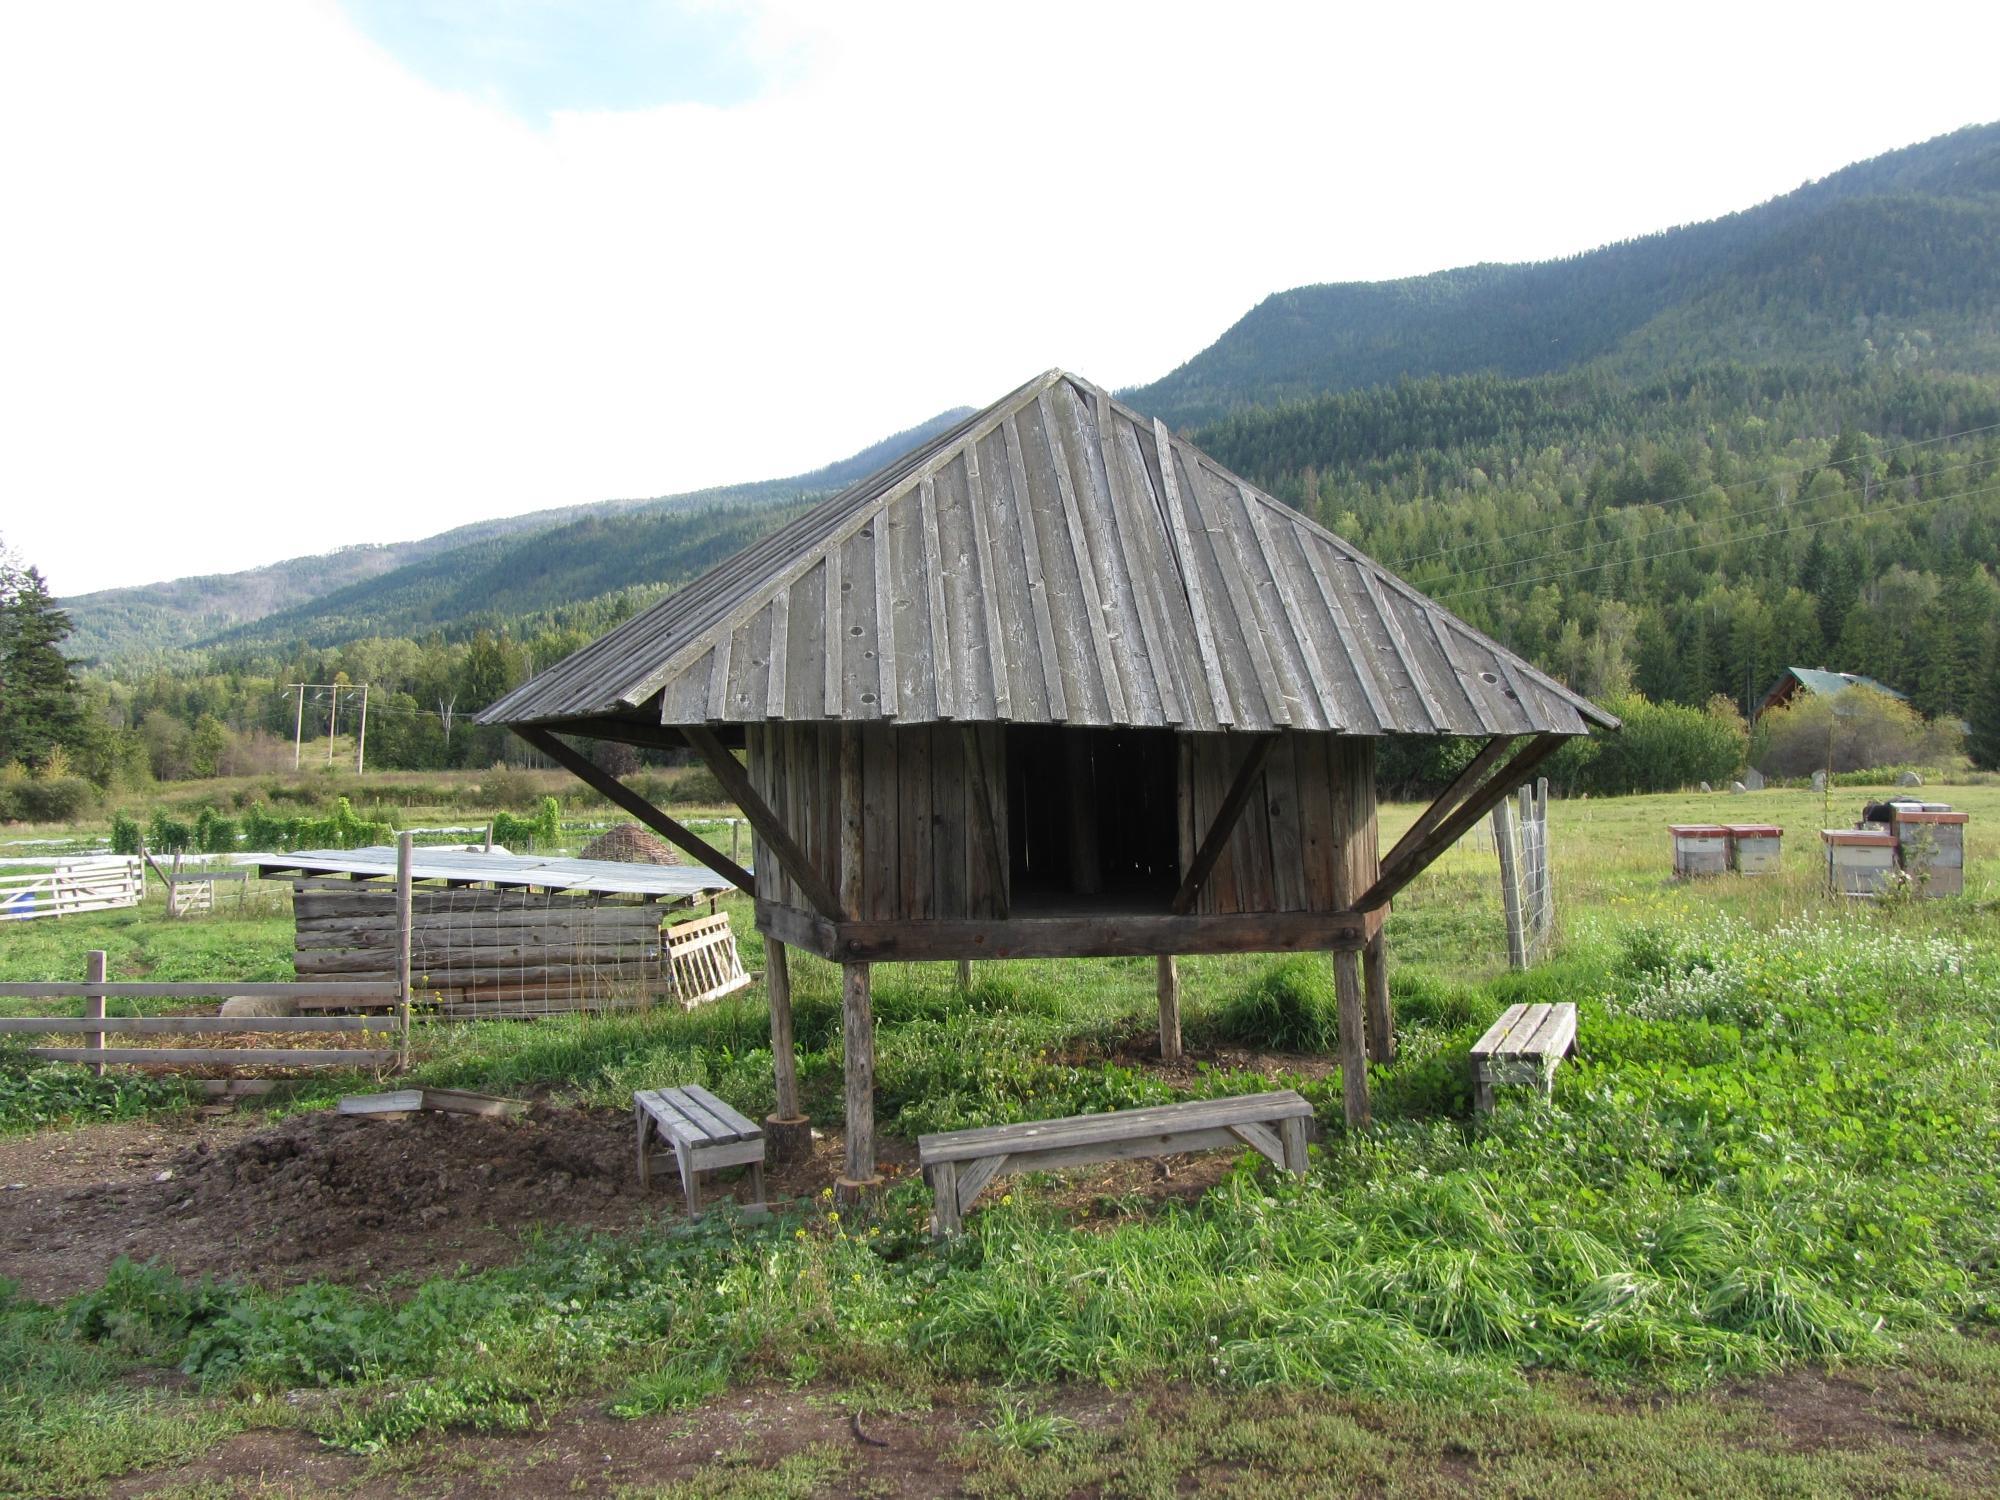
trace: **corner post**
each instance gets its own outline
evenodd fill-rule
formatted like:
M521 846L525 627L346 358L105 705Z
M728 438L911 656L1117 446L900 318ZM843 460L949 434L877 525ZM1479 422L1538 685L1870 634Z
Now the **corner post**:
M1159 955L1157 962L1157 990L1159 1011L1160 1055L1164 1062L1176 1062L1182 1058L1180 1007L1181 990L1176 958L1171 955Z
M1346 1123L1351 1128L1365 1127L1371 1122L1363 1003L1359 954L1351 949L1334 952L1333 958L1338 1014L1338 1042Z
M396 882L397 960L397 979L399 992L401 1040L399 1066L406 1070L410 1060L412 1007L413 835L407 831L398 835Z
M784 944L768 938L765 943L766 973L775 1079L775 1111L765 1120L765 1132L775 1161L785 1163L801 1160L810 1154L811 1126L800 1107L788 953Z
M106 982L107 966L106 950L92 950L87 953L85 983L91 986L101 986ZM84 1016L91 1019L102 1019L106 1013L105 997L100 989L97 993L86 995L84 1002ZM85 1033L83 1047L102 1051L106 1042L105 1032ZM96 1076L103 1077L106 1065L99 1061L91 1065L91 1070Z
M845 1129L845 1171L837 1186L838 1197L849 1203L862 1203L879 1189L881 1181L876 1171L874 1128L874 1025L871 994L871 965L867 962L843 963L843 1025ZM863 904L864 874L862 741L858 725L846 724L840 728L839 761L840 793L840 875L839 910L850 919L860 914Z

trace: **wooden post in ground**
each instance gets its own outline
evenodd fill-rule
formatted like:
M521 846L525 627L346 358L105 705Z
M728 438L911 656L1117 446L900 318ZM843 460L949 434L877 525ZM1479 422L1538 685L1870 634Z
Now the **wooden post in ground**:
M85 981L90 985L101 985L106 982L107 956L105 950L92 950L87 953ZM101 1019L106 1015L104 995L100 993L85 997L84 1014L86 1018ZM101 1032L84 1033L83 1047L101 1050L105 1047L105 1033ZM91 1064L92 1073L101 1077L104 1073L104 1063Z
M1158 997L1161 1059L1167 1062L1178 1062L1182 1056L1182 1045L1180 1015L1180 984L1176 957L1162 954L1157 961L1157 991Z
M1393 1061L1395 1053L1394 1023L1386 970L1386 950L1382 930L1378 925L1362 949L1369 1059L1382 1065Z
M869 963L844 963L842 1016L844 1056L845 1170L836 1187L838 1197L851 1204L867 1200L880 1186L875 1159L873 1101L875 1056ZM842 726L839 750L840 796L840 855L838 903L842 913L853 919L863 907L864 873L862 743L858 725Z
M1500 867L1501 887L1510 969L1521 970L1527 967L1519 869L1517 864L1511 803L1503 797L1495 806L1492 813L1492 824Z
M396 882L397 964L401 1024L400 1067L407 1069L410 1059L412 1000L412 981L413 835L407 831L398 834Z
M966 993L971 989L973 981L972 961L968 959L960 959L957 964L957 982L960 993Z
M787 951L783 943L768 939L765 944L766 972L775 1078L775 1110L765 1121L765 1132L774 1162L785 1163L802 1160L811 1153L811 1125L800 1108L792 1004Z
M1346 1123L1351 1127L1366 1127L1371 1119L1367 1074L1368 1062L1359 953L1343 949L1333 954L1338 1016L1338 1039Z

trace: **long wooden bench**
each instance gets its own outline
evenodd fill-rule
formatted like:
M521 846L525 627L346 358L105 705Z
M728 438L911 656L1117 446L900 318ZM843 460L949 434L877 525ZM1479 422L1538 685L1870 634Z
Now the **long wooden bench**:
M763 1169L765 1146L763 1129L704 1088L691 1086L635 1092L634 1101L639 1179L642 1191L650 1187L651 1155L655 1136L668 1142L674 1149L690 1219L700 1217L699 1173L735 1165L749 1165L754 1208L761 1210L766 1202Z
M964 1214L990 1182L1003 1174L1071 1166L1092 1162L1159 1157L1203 1150L1253 1148L1285 1170L1303 1174L1306 1168L1307 1126L1315 1111L1296 1091L1284 1090L1251 1095L1191 1101L1170 1105L924 1135L919 1140L920 1164L934 1195L933 1233L942 1236L959 1232Z
M1470 1050L1475 1110L1481 1113L1492 1111L1495 1086L1532 1083L1545 1096L1549 1096L1558 1063L1576 1052L1577 1013L1574 1003L1518 1004L1509 1007Z

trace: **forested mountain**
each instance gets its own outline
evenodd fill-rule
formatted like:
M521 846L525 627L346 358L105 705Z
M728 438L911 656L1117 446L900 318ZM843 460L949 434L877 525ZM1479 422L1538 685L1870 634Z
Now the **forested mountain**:
M209 575L75 596L62 601L76 628L67 649L81 661L102 662L220 642L350 639L360 635L414 632L479 616L484 620L582 600L640 583L666 585L688 575L681 553L715 559L772 522L755 511L843 487L962 419L969 409L947 411L811 473L651 499L592 502L481 522L408 543L354 546L233 574Z
M1126 397L1175 426L1198 426L1235 410L1416 377L1484 372L1527 377L1594 363L1639 378L1705 359L2000 371L2000 129L1989 123L1856 164L1750 210L1549 262L1465 267L1396 281L1308 286L1272 295L1181 368Z

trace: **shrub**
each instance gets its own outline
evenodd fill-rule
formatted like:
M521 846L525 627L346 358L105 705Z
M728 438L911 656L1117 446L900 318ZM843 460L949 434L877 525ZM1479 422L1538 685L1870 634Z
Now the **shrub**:
M186 852L194 848L196 843L193 826L183 820L175 818L164 807L154 811L148 823L147 844L154 854Z
M110 843L113 853L135 856L139 851L142 839L142 830L137 822L121 810L114 814L111 825Z
M1635 694L1606 705L1624 721L1621 731L1571 741L1550 760L1549 778L1567 792L1612 795L1679 790L1705 781L1718 786L1728 782L1745 763L1746 741L1742 721L1731 706L1728 713L1669 704L1654 704Z
M1790 703L1761 715L1752 738L1752 759L1767 775L1800 776L1829 767L1836 773L1912 764L1937 765L1960 754L1962 736L1954 726L1926 720L1907 703L1858 684L1832 696L1802 693Z
M518 817L504 810L495 813L493 819L493 835L496 842L516 852L532 850L537 839L552 844L560 835L560 804L554 796L543 796L533 818Z
M232 819L224 816L212 807L204 807L198 815L195 824L195 843L201 851L209 853L225 853L234 851L237 844L237 823Z
M52 776L45 775L12 781L0 795L6 805L0 805L0 819L55 823L71 821L83 813L92 803L95 793L90 783L82 777L67 775Z
M1330 964L1321 956L1298 955L1270 967L1244 990L1224 1005L1215 1021L1220 1035L1242 1044L1292 1052L1328 1052L1337 1046L1337 1006Z

